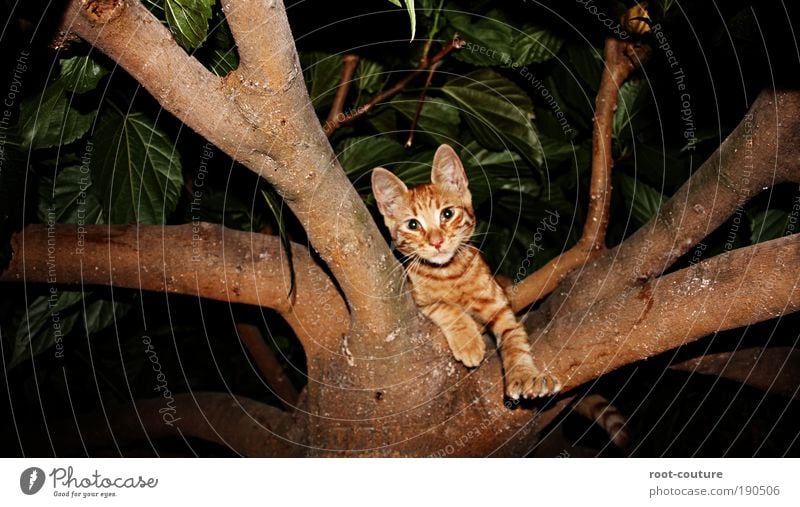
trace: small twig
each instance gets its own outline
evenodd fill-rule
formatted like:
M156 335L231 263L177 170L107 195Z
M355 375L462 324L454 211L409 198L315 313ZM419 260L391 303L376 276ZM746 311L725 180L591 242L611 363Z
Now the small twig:
M236 326L238 335L252 357L266 382L287 409L293 410L297 404L298 393L286 375L283 368L273 352L267 345L260 330L256 326L237 322Z
M338 117L342 116L345 102L352 82L352 78L359 62L359 56L351 54L346 54L342 56L342 68L340 80L329 114L325 123L324 129L327 136L330 136L335 129L329 128L336 123Z
M329 135L338 128L355 120L371 110L377 105L400 92L413 80L425 71L439 62L453 50L461 48L464 42L455 34L452 40L434 56L429 59L423 57L417 67L401 80L391 87L383 91L355 110L352 114L342 115L341 119L337 118L331 123L326 124L326 131Z
M432 64L429 70L428 75L422 91L421 91L416 109L411 125L408 138L405 144L405 148L410 148L413 143L414 134L426 99L427 92L430 86L436 68L438 64Z
M515 312L519 311L551 293L566 275L598 255L605 249L605 238L610 214L612 170L612 127L617 105L620 86L649 54L649 47L633 42L619 40L613 37L607 37L604 47L604 68L596 98L596 107L593 131L592 168L588 211L581 237L575 245L506 291Z

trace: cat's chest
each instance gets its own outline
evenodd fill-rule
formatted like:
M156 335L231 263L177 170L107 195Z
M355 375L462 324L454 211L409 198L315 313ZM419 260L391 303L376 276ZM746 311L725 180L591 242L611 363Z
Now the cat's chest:
M440 301L463 305L478 291L488 283L492 283L491 275L483 260L475 256L470 256L457 264L444 267L429 267L409 271L409 280L411 284L412 294L417 305L424 306Z

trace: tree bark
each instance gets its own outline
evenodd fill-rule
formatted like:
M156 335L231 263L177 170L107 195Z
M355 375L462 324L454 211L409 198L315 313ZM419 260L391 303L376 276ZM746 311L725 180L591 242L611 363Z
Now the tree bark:
M0 276L0 280L28 283L44 283L52 280L65 285L103 285L169 293L193 295L207 299L268 307L277 311L292 328L309 356L331 349L338 349L341 338L348 330L349 318L344 302L333 283L313 261L303 247L292 244L293 259L296 276L295 298L289 299L290 278L288 261L277 236L240 232L212 224L169 226L95 225L88 226L32 224L12 237L13 257L7 270ZM52 266L48 252L51 245L55 247Z
M313 246L331 270L345 293L359 338L357 346L370 350L371 346L379 347L383 338L415 312L412 300L403 287L397 264L367 209L339 164L311 106L283 4L280 0L224 1L224 9L242 59L242 65L223 79L215 76L178 46L167 29L137 0L72 0L68 5L63 24L65 30L74 33L109 56L145 87L164 108L237 161L264 178L276 188L302 224Z
M181 432L222 443L247 455L298 455L453 456L522 455L536 443L538 434L569 401L569 396L521 404L504 401L502 370L493 347L479 368L468 370L454 360L440 331L419 315L402 287L400 270L363 203L338 164L309 102L282 2L227 0L222 3L243 60L241 67L222 79L211 74L177 45L167 30L138 2L131 0L72 0L66 13L65 26L110 56L144 86L168 111L274 186L295 213L344 293L344 299L304 249L293 245L297 283L296 302L288 299L288 269L277 239L205 225L199 227L201 264L192 270L196 240L191 226L150 227L114 226L87 228L83 250L76 252L76 226L54 226L56 241L70 249L59 249L53 269L59 283L94 283L186 294L276 308L295 330L308 356L309 382L293 415L225 395L211 395L191 405L191 392L180 399L189 406ZM783 91L758 98L749 116L645 228L568 279L529 320L536 361L572 388L614 369L710 334L796 311L800 302L796 266L800 256L800 236L796 235L737 250L658 278L667 268L761 188L797 178L800 93ZM3 280L48 281L48 226L34 224L15 237L12 270L3 275ZM175 434L157 415L158 399L137 403L139 421L158 435ZM597 185L607 189L608 178Z
M667 270L677 260L728 219L736 210L762 191L782 182L800 181L800 106L800 92L784 90L771 91L765 90L756 99L744 119L715 152L660 209L654 217L617 247L606 252L581 270L566 278L559 291L546 301L541 308L545 319L586 307L594 301L643 283Z
M549 322L533 334L533 355L548 369L559 374L567 390L623 366L658 354L720 331L736 328L788 314L800 310L800 274L796 268L800 259L800 233L726 253L611 295L594 303L585 311L571 312Z

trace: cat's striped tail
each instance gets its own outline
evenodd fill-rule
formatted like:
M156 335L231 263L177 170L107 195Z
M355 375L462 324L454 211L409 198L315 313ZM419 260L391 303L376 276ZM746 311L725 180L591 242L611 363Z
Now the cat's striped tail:
M615 445L620 448L625 448L629 442L629 435L626 426L627 420L625 416L608 400L600 394L593 393L583 397L576 402L573 409L576 413L592 421L599 426L608 434L611 441Z

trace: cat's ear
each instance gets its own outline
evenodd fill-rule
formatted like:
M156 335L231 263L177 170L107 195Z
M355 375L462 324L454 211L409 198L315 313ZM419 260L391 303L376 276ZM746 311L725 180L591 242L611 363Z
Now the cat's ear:
M468 180L462 162L453 148L446 144L442 144L437 150L434 156L432 168L431 181L436 185L457 193L464 193L468 191Z
M373 168L371 179L373 192L380 211L384 216L392 214L402 197L408 190L405 184L399 178L389 171L381 167Z

